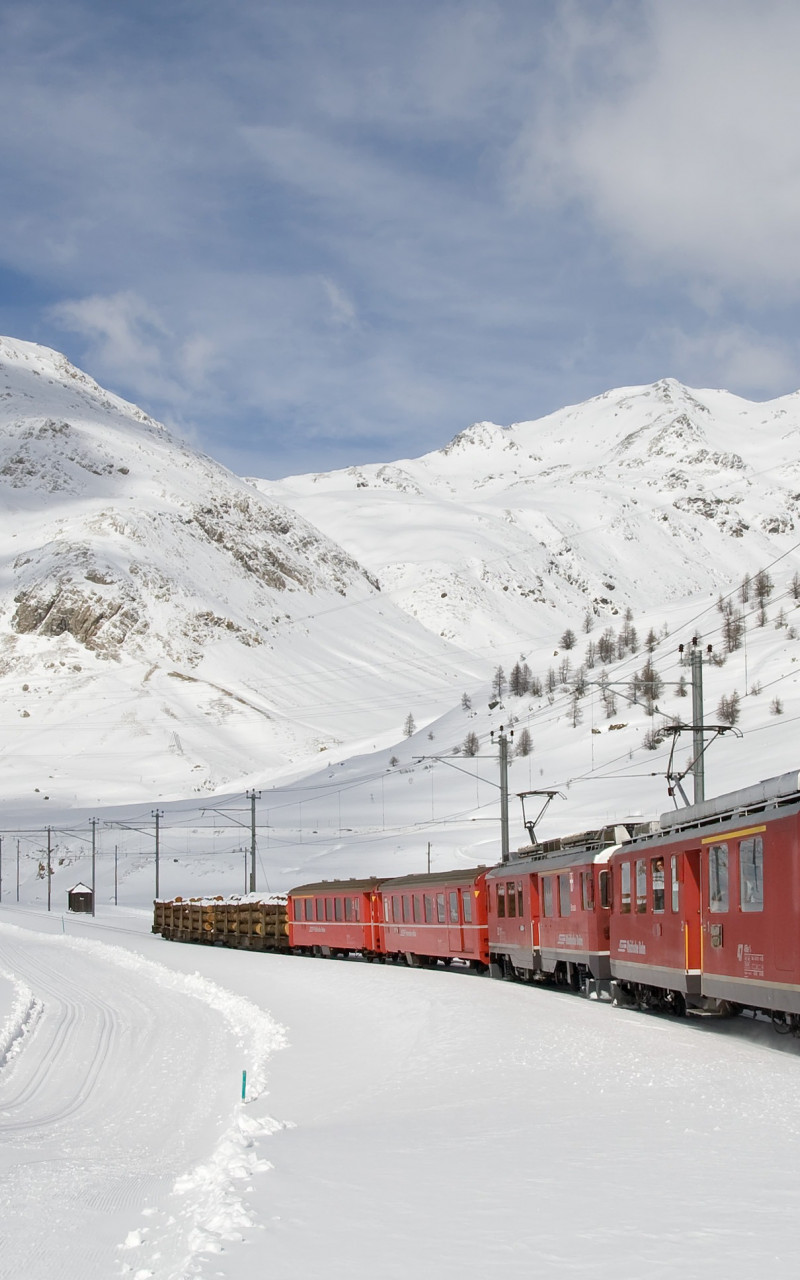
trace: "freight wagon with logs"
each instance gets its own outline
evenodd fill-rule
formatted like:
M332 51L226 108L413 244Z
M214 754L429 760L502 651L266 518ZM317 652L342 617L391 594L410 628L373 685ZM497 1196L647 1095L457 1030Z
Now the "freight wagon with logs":
M285 951L289 950L286 900L285 896L271 895L265 898L182 898L155 901L152 931L169 940L265 951Z

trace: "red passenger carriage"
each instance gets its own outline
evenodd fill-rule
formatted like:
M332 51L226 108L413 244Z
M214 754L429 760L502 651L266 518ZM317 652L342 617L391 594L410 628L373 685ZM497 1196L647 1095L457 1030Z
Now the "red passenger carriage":
M381 919L381 905L377 879L317 882L295 888L289 894L288 926L290 948L303 953L329 957L359 952L368 957L382 954Z
M383 947L387 956L405 960L412 965L436 964L440 959L447 965L455 959L468 961L475 969L484 969L488 963L488 944L485 882L487 869L481 867L389 879L381 882Z

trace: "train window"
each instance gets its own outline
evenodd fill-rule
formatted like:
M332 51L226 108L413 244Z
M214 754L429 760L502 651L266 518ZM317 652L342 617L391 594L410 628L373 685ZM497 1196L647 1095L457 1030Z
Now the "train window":
M449 892L449 924L456 925L460 923L458 901L458 892L454 890Z
M294 921L300 921L303 917L303 902L299 899L295 899L293 908L294 912Z
M343 920L344 915L343 902L342 898L337 897L334 901L335 916L335 920L339 922Z
M664 861L663 857L656 857L651 859L651 874L653 898L653 913L663 913L665 909L665 880Z
M620 867L620 909L621 913L630 913L631 909L631 862L623 862Z
M413 919L414 923L420 923L422 919L420 899L419 895L415 894L412 899Z
M739 848L740 880L740 904L742 912L758 912L763 910L763 841L761 836L740 841Z
M402 918L404 923L409 922L411 918L410 913L409 900L408 895L403 895L402 900Z
M347 897L344 901L344 911L345 921L351 922L353 918L353 900Z
M600 907L604 909L609 909L612 904L612 885L611 874L608 869L602 869L598 875L598 880Z
M472 922L472 902L470 890L466 889L462 889L462 909L464 922L468 924Z
M445 897L444 893L438 893L436 897L437 903L437 922L443 925L446 921L445 904Z
M563 873L558 876L559 890L559 913L562 917L570 915L571 909L570 886L570 878L569 873Z
M401 910L400 895L392 895L392 919L393 923L401 923Z
M358 897L353 899L353 920L357 922L360 920L360 901Z
M431 895L425 893L423 897L425 922L429 924L433 922L434 918L433 903Z
M517 887L517 913L519 917L523 917L525 913L524 910L523 885L518 882Z
M497 884L496 889L497 913L498 918L504 918L506 914L505 897L505 884Z
M646 911L647 903L647 864L645 859L637 859L636 864L636 909L637 913L642 913Z
M507 913L508 917L516 917L516 899L515 884L511 883L506 885L506 895Z
M553 894L553 878L550 876L544 876L541 881L542 891L543 913L545 917L551 917L554 915Z
M670 861L671 891L671 910L675 913L679 912L680 903L679 890L679 880L678 855L672 855Z
M708 853L708 876L709 910L713 913L727 912L729 904L728 869L728 849L726 843L710 846Z
M333 898L325 898L325 917L326 921L333 921Z
M313 918L314 912L314 900L310 898L305 900L305 920L310 922Z
M594 911L595 907L594 886L593 873L590 871L582 873L582 895L583 909L589 912Z
M324 900L320 898L315 900L316 916L316 921L324 921Z

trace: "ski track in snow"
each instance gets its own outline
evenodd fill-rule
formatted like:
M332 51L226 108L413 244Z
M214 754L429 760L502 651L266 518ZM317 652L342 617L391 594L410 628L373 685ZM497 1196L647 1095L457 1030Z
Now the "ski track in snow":
M198 1254L218 1251L225 1240L240 1239L252 1224L241 1197L253 1173L269 1167L254 1151L256 1138L280 1126L245 1116L239 1101L242 1061L250 1063L248 1101L264 1089L266 1057L283 1043L282 1030L255 1005L196 975L180 975L128 952L91 941L43 936L6 925L0 927L0 975L11 980L13 994L0 1033L0 1278L109 1280L114 1274L171 1279L195 1273Z

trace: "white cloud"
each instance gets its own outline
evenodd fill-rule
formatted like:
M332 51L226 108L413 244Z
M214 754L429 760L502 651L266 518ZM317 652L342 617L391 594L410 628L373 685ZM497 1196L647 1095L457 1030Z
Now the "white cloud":
M671 366L682 380L693 385L700 383L722 387L750 396L772 396L800 384L800 352L796 344L780 339L766 339L747 326L729 326L693 335L675 328L664 335L665 345L672 354Z
M61 328L77 333L86 341L93 365L100 376L129 383L134 379L146 394L175 399L180 387L170 371L175 345L169 329L158 312L134 292L126 291L108 296L94 295L62 302L50 308L50 318Z
M322 277L321 282L330 306L331 318L335 324L348 328L355 326L357 319L357 314L355 304L344 289L333 280L327 277Z
M637 8L646 25L626 22L632 5L612 6L607 20L586 24L586 9L569 8L562 41L553 45L551 101L540 99L535 117L522 133L514 155L516 195L536 203L543 197L581 201L592 216L616 237L620 249L640 273L667 268L701 276L760 299L770 290L795 296L800 285L800 238L797 227L800 204L800 95L796 63L800 46L800 7L775 0L704 0L673 0L668 4L651 1Z

